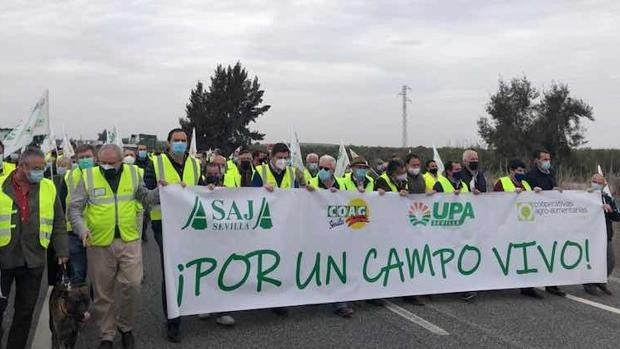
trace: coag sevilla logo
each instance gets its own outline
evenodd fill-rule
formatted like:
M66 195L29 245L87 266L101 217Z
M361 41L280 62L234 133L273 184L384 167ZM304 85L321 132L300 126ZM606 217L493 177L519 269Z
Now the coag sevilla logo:
M431 211L429 207L425 204L420 202L415 202L410 205L409 211L409 220L413 226L422 225L426 226L429 222L431 218Z
M330 205L327 209L327 215L330 220L330 227L333 228L337 226L343 225L346 223L349 228L357 230L361 229L369 223L370 211L368 204L362 198L354 198L346 205Z

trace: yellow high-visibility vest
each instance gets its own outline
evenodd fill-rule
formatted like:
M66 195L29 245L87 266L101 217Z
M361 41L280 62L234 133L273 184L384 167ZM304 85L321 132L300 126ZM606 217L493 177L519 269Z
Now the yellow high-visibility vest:
M161 154L152 158L153 164L157 181L163 180L170 184L176 184L182 181L188 186L196 186L201 176L200 171L200 161L191 156L188 156L185 161L182 180L180 177L166 154ZM161 205L154 205L151 210L151 220L162 220Z
M387 173L383 173L379 178L383 178L385 180L389 187L391 192L398 192L398 189L394 183L392 182ZM408 189L408 182L403 189L406 190Z
M430 172L427 172L423 174L423 177L425 182L425 186L426 192L432 192L437 180Z
M88 197L88 201L84 213L86 224L91 233L91 246L108 246L113 242L116 226L120 231L121 239L126 242L136 241L141 237L137 226L136 217L137 211L135 193L138 189L139 181L137 166L124 164L116 193L114 193L98 166L83 170L82 178Z
M313 179L317 177L318 173L317 171L317 175L313 176L312 175L308 169L304 168L304 178L307 184L310 184Z
M352 173L346 173L342 178L342 182L344 186L344 190L351 191L358 191L357 183L353 180L352 175ZM374 189L374 179L371 177L367 175L366 178L368 181L368 183L364 189L367 192L372 192Z
M512 180L509 176L505 176L500 178L499 181L501 181L504 192L514 192L516 191L516 187L513 181ZM523 189L527 191L531 191L532 189L528 182L522 179L521 183L523 187Z
M39 241L42 247L46 249L49 245L53 227L54 217L54 209L56 197L56 189L53 181L43 178L39 184ZM12 231L15 227L12 223L12 217L17 214L17 209L13 209L13 199L1 190L3 183L9 176L2 176L0 179L0 248L6 246L10 243Z
M2 173L0 173L0 177L7 176L16 169L16 165L12 163L4 162L3 161L2 168Z
M319 188L319 180L318 176L314 177L308 182L308 185L310 185L314 187L315 188ZM338 184L339 190L345 190L345 188L343 182L343 178L334 177L335 182Z
M261 177L263 184L267 184L267 183L279 188L294 188L295 184L295 173L293 168L287 166L285 169L283 178L279 186L268 164L264 164L256 167L256 171Z
M453 185L450 181L449 179L442 175L438 176L437 182L439 182L442 187L444 193L452 193L456 190ZM460 187L461 192L465 193L469 192L469 190L466 184L462 181L461 182L461 189Z

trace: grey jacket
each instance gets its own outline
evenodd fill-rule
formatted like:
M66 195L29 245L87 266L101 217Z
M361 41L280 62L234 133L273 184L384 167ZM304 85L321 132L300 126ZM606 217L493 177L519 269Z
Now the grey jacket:
M86 226L83 213L90 201L90 197L93 193L87 192L83 177L76 187L75 191L72 194L69 210L69 217L74 233L81 237L91 230ZM134 194L135 200L139 201L146 207L159 204L159 189L148 190L144 185L144 181L140 179L136 190ZM92 169L99 171L99 166ZM115 222L111 220L110 224L115 224Z
M39 235L39 184L33 184L28 195L29 216L26 222L21 221L18 207L15 200L15 193L12 184L12 179L15 173L13 171L4 182L1 189L4 193L13 199L13 209L18 211L12 215L11 220L15 227L11 231L11 240L8 245L0 248L0 269L10 269L20 267L37 268L45 266L47 258L46 251L40 244ZM52 233L50 238L51 244L55 249L57 257L67 257L69 256L65 217L60 200L56 197L54 208L54 219Z

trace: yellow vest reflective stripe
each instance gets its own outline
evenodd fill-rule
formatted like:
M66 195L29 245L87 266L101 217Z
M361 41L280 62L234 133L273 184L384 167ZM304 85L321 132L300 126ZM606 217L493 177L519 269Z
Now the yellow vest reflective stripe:
M357 184L352 178L352 173L346 173L342 179L342 183L344 187L344 190L351 191L358 191ZM374 189L374 181L370 176L366 176L368 183L365 188L364 188L366 192L372 192Z
M279 186L268 164L264 164L256 167L256 171L261 177L263 184L267 184L267 183L279 188L294 188L295 178L295 174L293 168L289 167L286 167L283 178Z
M16 165L11 163L5 162L3 162L2 167L2 173L0 173L0 177L2 177L7 176L16 169Z
M432 192L437 180L431 173L427 172L423 174L423 177L425 182L426 192Z
M154 156L152 160L157 181L163 180L170 184L176 184L182 181L188 186L196 186L200 178L200 164L198 160L190 156L187 157L184 166L182 180L180 177L166 154L162 154L157 156ZM151 220L162 220L161 205L154 205L151 210Z
M72 228L68 214L73 191L75 190L82 176L82 171L78 168L71 170L65 174L64 178L67 188L67 195L65 201L65 211L66 227L68 232L73 230Z
M99 167L90 168L83 171L83 180L88 197L88 201L84 213L87 228L91 231L91 246L109 246L114 238L116 225L118 226L122 240L126 242L138 240L140 236L137 225L136 216L137 212L135 194L139 184L137 166L124 164L116 194L112 190L108 182L103 175Z
M54 184L51 180L43 178L39 185L39 241L42 247L46 249L49 245L54 223L54 209L56 197L56 189ZM16 227L12 223L12 216L17 214L17 210L13 208L13 199L0 189L0 247L7 246L11 240L11 230ZM8 177L3 175L0 179L0 188Z
M143 180L144 176L144 169L136 166L136 168L138 172L138 176L140 180ZM137 209L139 212L143 212L144 210L143 204L140 202L136 200L136 205ZM139 228L141 228L140 226Z
M440 175L437 180L441 185L444 193L452 193L456 190L455 189L452 183L444 176ZM462 181L461 182L461 187L460 191L464 193L469 192L469 190L466 184Z
M505 177L501 177L499 180L501 181L504 192L514 192L516 191L516 187L514 183L510 177L506 176ZM529 183L522 179L521 183L523 187L523 189L527 191L531 191L532 190L530 185L529 184Z

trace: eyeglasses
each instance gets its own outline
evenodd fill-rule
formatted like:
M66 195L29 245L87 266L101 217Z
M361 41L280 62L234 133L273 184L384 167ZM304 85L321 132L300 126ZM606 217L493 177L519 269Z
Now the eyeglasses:
M332 169L330 168L319 166L319 170L324 170L329 171Z

